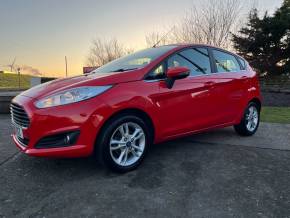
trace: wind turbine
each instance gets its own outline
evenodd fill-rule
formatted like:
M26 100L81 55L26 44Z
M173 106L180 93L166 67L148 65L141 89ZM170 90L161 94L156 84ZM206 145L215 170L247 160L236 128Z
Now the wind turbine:
M6 66L10 68L10 72L13 72L15 63L16 61L16 57L14 58L12 63Z

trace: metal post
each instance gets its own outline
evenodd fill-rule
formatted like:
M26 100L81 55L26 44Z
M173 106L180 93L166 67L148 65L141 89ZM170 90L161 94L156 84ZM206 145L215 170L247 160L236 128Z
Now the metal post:
M18 73L18 87L20 91L20 68L17 69Z
M66 77L68 77L67 66L67 57L65 55L65 67L66 73Z

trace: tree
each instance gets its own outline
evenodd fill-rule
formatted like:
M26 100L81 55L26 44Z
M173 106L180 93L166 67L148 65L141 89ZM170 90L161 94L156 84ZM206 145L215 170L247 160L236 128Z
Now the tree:
M262 18L259 18L257 9L252 10L249 15L247 24L239 30L238 34L233 34L233 39L234 47L240 55L244 56L250 63L250 64L262 74L277 75L284 73L289 72L290 68L290 0L284 0L282 6L271 16L266 12Z
M279 54L281 55L281 59L277 62L278 66L282 66L280 68L280 73L290 73L290 0L284 0L283 4L282 5L275 13L273 21L274 24L273 27L277 28L276 34L274 36L275 41L279 43L277 43L278 47L280 44L280 49Z
M231 44L230 37L230 32L234 30L237 21L239 17L239 12L241 8L241 4L240 1L234 0L227 0L223 1L213 0L207 0L204 5L200 8L193 7L188 15L184 18L180 27L178 31L173 35L180 41L186 42L201 43L208 44L220 47L228 48Z
M198 7L193 6L187 13L185 17L182 18L178 24L174 24L175 28L173 28L170 34L160 42L160 44L171 43L193 43L208 44L220 47L227 48L231 48L231 32L235 32L237 22L240 17L240 13L242 6L241 0L206 0L202 6ZM146 36L146 40L148 47L160 39L163 34L157 32L153 32Z
M108 40L108 41L97 38L92 41L92 45L90 49L89 54L87 58L87 65L93 67L98 67L103 65L111 61L121 57L132 52L132 50L126 48L120 43L115 39Z

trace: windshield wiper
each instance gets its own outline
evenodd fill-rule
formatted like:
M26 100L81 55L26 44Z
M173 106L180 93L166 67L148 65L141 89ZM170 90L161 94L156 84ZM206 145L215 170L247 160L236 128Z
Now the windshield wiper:
M138 68L119 68L121 69L114 70L107 72L98 72L97 70L92 72L91 73L91 74L102 73L106 73L119 72L123 72L135 70L140 69Z
M139 69L137 68L122 68L118 69L110 72L123 72Z

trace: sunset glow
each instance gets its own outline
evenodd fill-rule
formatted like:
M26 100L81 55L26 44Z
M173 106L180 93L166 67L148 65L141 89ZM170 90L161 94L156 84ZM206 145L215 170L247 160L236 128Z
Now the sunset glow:
M198 5L202 2L198 0L185 0L179 1L163 0L155 1L151 0L145 1L132 1L128 0L118 1L109 0L105 1L86 0L82 1L73 0L60 1L56 0L44 1L31 0L23 1L12 0L6 1L1 1L0 25L1 29L0 38L0 70L7 70L7 66L16 58L16 65L30 67L35 72L39 71L44 76L65 77L65 66L64 57L67 56L68 62L68 72L70 76L82 73L82 69L86 64L86 60L92 39L96 37L105 38L116 38L127 47L137 50L145 47L145 35L153 31L164 29L176 22L185 15L186 11L193 5ZM281 4L282 0L259 0L256 5L263 10L269 9L273 10ZM254 2L249 0L250 3Z

